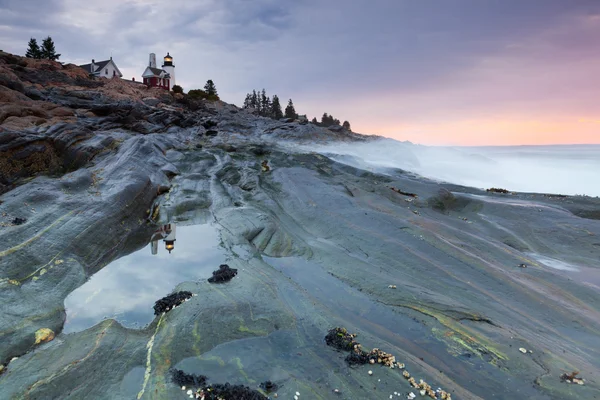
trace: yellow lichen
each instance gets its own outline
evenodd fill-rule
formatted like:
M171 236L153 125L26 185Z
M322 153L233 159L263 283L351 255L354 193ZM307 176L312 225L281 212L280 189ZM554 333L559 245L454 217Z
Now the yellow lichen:
M35 343L36 345L42 343L48 342L54 339L55 338L55 334L51 329L47 328L41 328L35 332Z

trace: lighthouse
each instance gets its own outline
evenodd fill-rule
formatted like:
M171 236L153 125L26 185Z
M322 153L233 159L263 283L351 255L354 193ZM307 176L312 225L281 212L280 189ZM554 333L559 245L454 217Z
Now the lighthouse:
M170 76L170 85L171 89L176 83L175 78L175 67L173 63L173 59L168 52L167 54L164 58L164 62L162 66L162 69L167 72Z

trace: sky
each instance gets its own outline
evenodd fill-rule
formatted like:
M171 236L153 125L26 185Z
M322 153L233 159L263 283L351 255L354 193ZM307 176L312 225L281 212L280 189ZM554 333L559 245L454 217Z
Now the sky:
M159 61L168 51L174 59L177 83L187 89L202 88L208 78L214 81L222 100L240 106L250 90L266 88L268 95L278 94L283 104L291 97L298 113L319 118L325 111L342 121L348 120L355 132L380 135L403 141L433 145L600 144L600 0L405 0L111 0L93 1L69 0L0 0L0 49L23 56L30 36L41 40L50 34L63 61L79 64L108 59L111 55L126 78L140 80L150 52L155 52Z

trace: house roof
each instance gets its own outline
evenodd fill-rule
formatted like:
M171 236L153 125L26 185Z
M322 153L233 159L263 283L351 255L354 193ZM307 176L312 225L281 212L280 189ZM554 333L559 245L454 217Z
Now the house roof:
M148 71L156 77L170 78L170 74L164 70L162 69L151 67L147 67L142 76L145 77L149 77L151 76L147 73Z
M89 73L94 73L98 71L103 69L111 60L111 59L103 61L95 62L94 65L96 68L93 72L91 69L91 63L89 64L80 65L79 67L83 68Z

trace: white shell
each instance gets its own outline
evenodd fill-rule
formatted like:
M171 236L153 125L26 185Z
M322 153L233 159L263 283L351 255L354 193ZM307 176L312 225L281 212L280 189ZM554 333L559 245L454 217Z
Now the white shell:
M524 354L528 353L526 352L528 351L524 348L519 348L519 351Z

